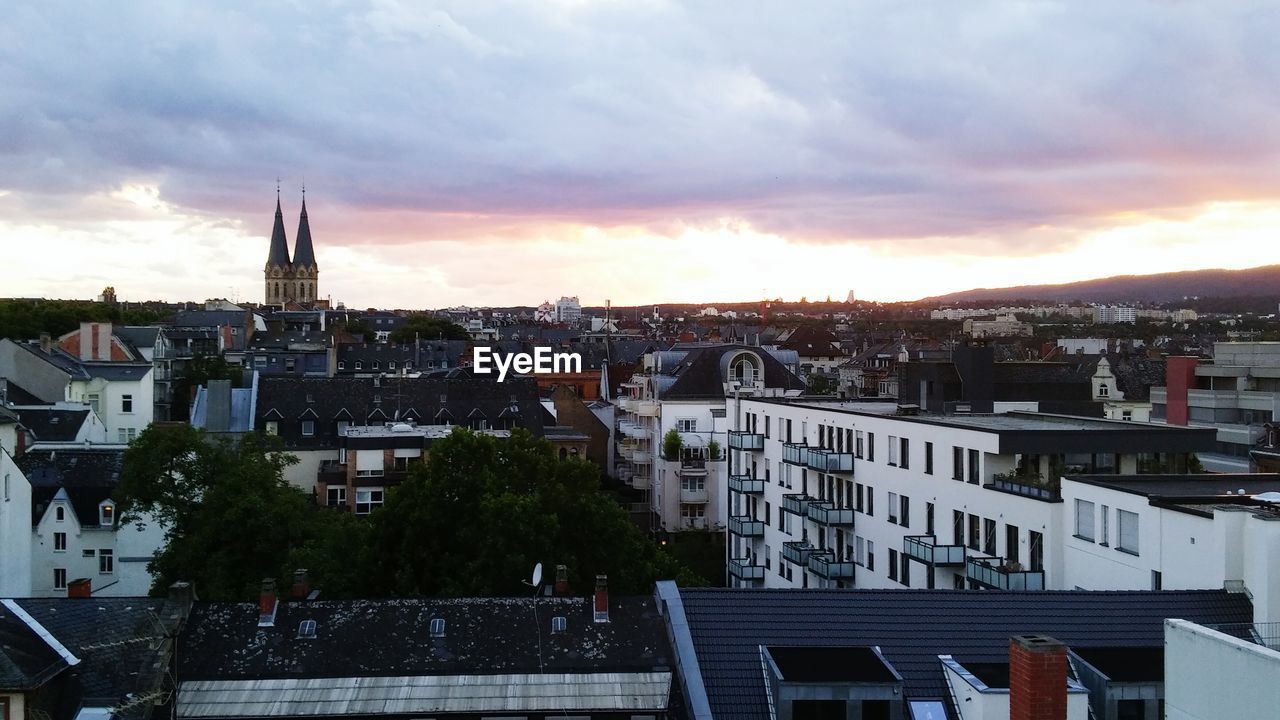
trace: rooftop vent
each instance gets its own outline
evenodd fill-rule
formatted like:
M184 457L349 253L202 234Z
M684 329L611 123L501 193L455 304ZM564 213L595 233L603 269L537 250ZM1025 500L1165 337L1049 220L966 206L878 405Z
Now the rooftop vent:
M298 638L303 639L311 639L316 637L316 622L313 620L305 620L300 623L298 630Z
M430 621L429 628L431 637L445 637L445 620L442 618L435 618Z
M552 634L557 634L564 633L567 628L567 618L563 616L556 616L552 618L551 625L551 630Z

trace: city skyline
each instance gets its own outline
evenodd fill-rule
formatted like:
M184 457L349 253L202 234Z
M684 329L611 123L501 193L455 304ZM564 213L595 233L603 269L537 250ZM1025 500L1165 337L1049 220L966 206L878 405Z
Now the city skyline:
M813 7L801 16L778 5L744 17L709 7L579 3L411 6L390 0L333 7L195 9L141 4L106 9L20 4L0 38L0 68L9 90L0 101L0 151L9 172L0 181L0 235L14 248L0 271L4 294L86 298L111 284L125 300L259 299L279 176L285 215L296 218L305 182L324 295L354 307L528 306L569 293L587 305L751 301L764 297L907 300L977 287L1065 282L1124 274L1280 263L1277 140L1272 127L1280 69L1269 47L1278 16L1264 4L1097 7L992 4L922 9L877 4Z

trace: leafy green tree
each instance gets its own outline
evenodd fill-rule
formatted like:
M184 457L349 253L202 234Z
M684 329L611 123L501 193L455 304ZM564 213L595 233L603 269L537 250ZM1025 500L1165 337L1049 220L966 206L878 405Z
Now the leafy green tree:
M662 451L665 460L670 461L679 460L681 452L683 448L683 440L680 434L676 429L672 428L664 435L662 443Z
M470 337L464 328L448 320L421 313L408 316L404 324L392 332L389 337L390 342L398 344L412 344L416 337L425 340L435 339L456 340L466 340Z
M222 355L195 355L187 365L185 375L174 382L173 420L188 420L194 388L208 384L208 380L223 379L231 381L232 387L239 387L243 380L243 370L240 366L228 363Z
M807 391L809 394L822 395L833 395L836 391L836 383L830 378L825 375L814 373L809 376Z
M365 343L371 343L376 341L376 333L366 324L360 320L352 320L342 324L342 328L349 334L358 340Z
M559 563L567 566L570 585L581 593L590 592L596 574L608 574L612 589L621 593L646 593L656 579L673 578L691 585L701 581L637 530L624 509L600 491L598 470L587 461L574 458L559 460L548 442L519 429L504 441L459 429L434 445L429 459L388 495L387 504L373 515L372 586L380 593L395 595L479 596L521 594L528 591L523 584L535 563L542 562L549 570Z

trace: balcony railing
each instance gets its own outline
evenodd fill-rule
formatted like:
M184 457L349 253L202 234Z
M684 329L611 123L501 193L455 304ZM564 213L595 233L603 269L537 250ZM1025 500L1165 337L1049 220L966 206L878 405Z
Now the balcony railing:
M816 548L808 542L785 542L783 546L783 558L791 563L803 566L807 566L809 557L816 552Z
M317 482L329 485L341 485L346 483L347 469L346 465L338 463L336 460L325 460L320 463L317 474Z
M640 416L645 417L653 417L658 415L658 402L650 400L638 400L633 403L631 411Z
M646 450L634 450L628 459L635 463L648 463L652 462L653 457L652 453Z
M809 448L806 459L806 463L809 468L823 473L853 473L853 454L818 448Z
M984 487L1049 502L1061 501L1060 490L1043 481L1039 475L1021 475L1013 473L999 473L992 476L991 480Z
M749 475L731 475L728 480L728 487L731 491L749 494L760 494L764 492L764 480L759 478L754 478Z
M1021 565L1005 563L1004 558L978 558L970 557L966 563L966 572L968 579L984 587L1003 590L1044 590L1045 580L1043 571L1028 571L1019 569Z
M783 462L795 465L807 465L808 446L804 444L790 443L783 443Z
M753 433L742 431L728 431L728 448L746 451L759 451L763 450L763 435L758 433Z
M729 559L728 569L731 575L741 580L752 581L756 581L763 580L765 569L762 565L752 564L749 559Z
M752 519L748 516L736 516L730 517L728 526L730 533L745 537L762 537L764 533L764 522Z
M709 498L708 490L704 487L701 489L687 489L682 487L679 492L680 502L685 503L706 503Z
M704 476L707 474L706 461L702 459L682 459L679 473L683 476Z
M966 548L962 545L936 545L936 536L925 535L904 537L903 554L931 566L945 567L950 566L964 566L966 559Z
M815 499L805 494L788 494L783 496L782 506L784 511L799 515L805 515L807 511L808 505Z
M845 526L850 527L854 525L854 517L855 511L851 509L837 509L832 503L823 501L816 501L808 503L807 516L819 524L831 526Z
M1280 622L1269 622L1267 623L1237 623L1204 625L1209 628L1280 652Z
M854 578L854 563L850 561L838 561L832 553L824 551L812 554L808 559L808 569L824 579L838 579L842 580Z

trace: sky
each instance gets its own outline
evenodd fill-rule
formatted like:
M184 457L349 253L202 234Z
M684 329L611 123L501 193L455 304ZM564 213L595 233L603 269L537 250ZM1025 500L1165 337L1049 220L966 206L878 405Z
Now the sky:
M110 284L124 300L260 300L278 179L291 244L304 185L323 295L352 307L525 306L571 294L591 305L815 298L902 300L966 289L1211 267L1241 268L1280 262L1280 3L1266 2L685 2L599 0L367 1L94 3L8 2L0 44L0 296L93 297Z

